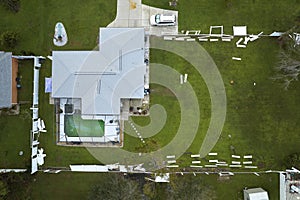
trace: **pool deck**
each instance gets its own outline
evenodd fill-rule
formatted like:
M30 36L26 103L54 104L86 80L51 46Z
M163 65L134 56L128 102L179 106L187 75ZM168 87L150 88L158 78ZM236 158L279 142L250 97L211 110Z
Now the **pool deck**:
M59 105L58 105L62 112L56 116L58 117L57 122L59 127L57 130L58 137L57 140L57 144L60 145L68 145L68 147L70 143L82 143L81 147L82 146L93 146L91 147L97 146L97 147L101 146L105 147L110 146L115 147L119 147L123 146L123 144L121 140L122 136L120 127L121 123L119 119L114 116L98 116L94 117L88 116L81 116L83 120L102 120L105 122L104 131L104 136L102 137L70 137L65 134L64 130L65 120L64 121L65 115L65 104L67 103L67 99L60 99ZM118 140L119 144L115 145L112 145L112 142L117 142ZM99 146L94 144L99 143ZM76 110L76 106L74 106L75 108ZM111 120L113 120L112 124Z

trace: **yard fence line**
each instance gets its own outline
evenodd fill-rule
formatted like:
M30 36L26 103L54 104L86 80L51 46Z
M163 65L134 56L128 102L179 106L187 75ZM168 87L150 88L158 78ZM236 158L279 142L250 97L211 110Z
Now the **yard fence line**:
M166 173L178 175L179 174L183 175L186 174L207 174L205 175L214 174L221 174L225 175L226 174L230 175L239 174L265 174L276 173L280 174L284 173L290 173L286 171L272 170L268 170L266 171L248 171L244 172L232 171L188 171L170 171L158 172L160 171L155 172L151 172L133 171L111 171L105 172L89 171L77 171L75 172L92 173L112 173L139 174L151 174ZM51 167L47 168L37 170L40 172L51 173L55 173L55 170L57 173L62 172L72 172L72 170L66 167Z

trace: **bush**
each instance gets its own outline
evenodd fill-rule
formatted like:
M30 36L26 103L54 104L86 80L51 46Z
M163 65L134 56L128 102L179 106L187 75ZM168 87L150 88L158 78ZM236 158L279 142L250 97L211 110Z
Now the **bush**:
M12 49L15 48L18 43L19 37L18 33L9 31L7 31L1 34L1 36L0 41L1 39L1 45L6 48Z
M2 181L0 181L0 199L5 199L9 191L8 192L8 187L6 183Z
M123 199L121 200L141 199L141 194L139 190L138 184L134 181L129 179L130 178L124 178L124 176L118 174L114 174L112 173L107 176L107 178L103 178L100 183L94 186L91 190L88 195L88 199L95 200L99 199L99 200L103 199L108 200Z
M4 5L5 7L11 11L16 13L17 12L19 11L20 7L20 0L0 0L0 3Z
M284 159L284 163L285 167L289 168L293 167L300 168L300 153L294 153L289 155Z

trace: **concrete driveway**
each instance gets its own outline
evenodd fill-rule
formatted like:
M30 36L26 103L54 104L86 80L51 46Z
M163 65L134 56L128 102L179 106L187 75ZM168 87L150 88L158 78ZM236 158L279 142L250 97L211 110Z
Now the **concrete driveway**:
M118 0L117 5L117 14L115 20L108 25L107 27L141 27L145 28L147 32L151 35L161 36L165 34L177 34L178 32L178 25L174 26L161 27L151 26L149 22L150 18L150 16L156 14L160 13L165 14L175 14L176 16L177 22L178 24L178 11L167 10L153 7L145 5L141 3L141 0Z

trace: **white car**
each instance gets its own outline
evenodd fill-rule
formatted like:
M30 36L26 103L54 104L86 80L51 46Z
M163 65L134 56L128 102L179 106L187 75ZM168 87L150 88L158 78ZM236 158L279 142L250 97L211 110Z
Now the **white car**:
M169 14L155 14L157 15L152 15L150 18L150 24L154 26L174 26L176 23L176 16L171 14L167 15Z

